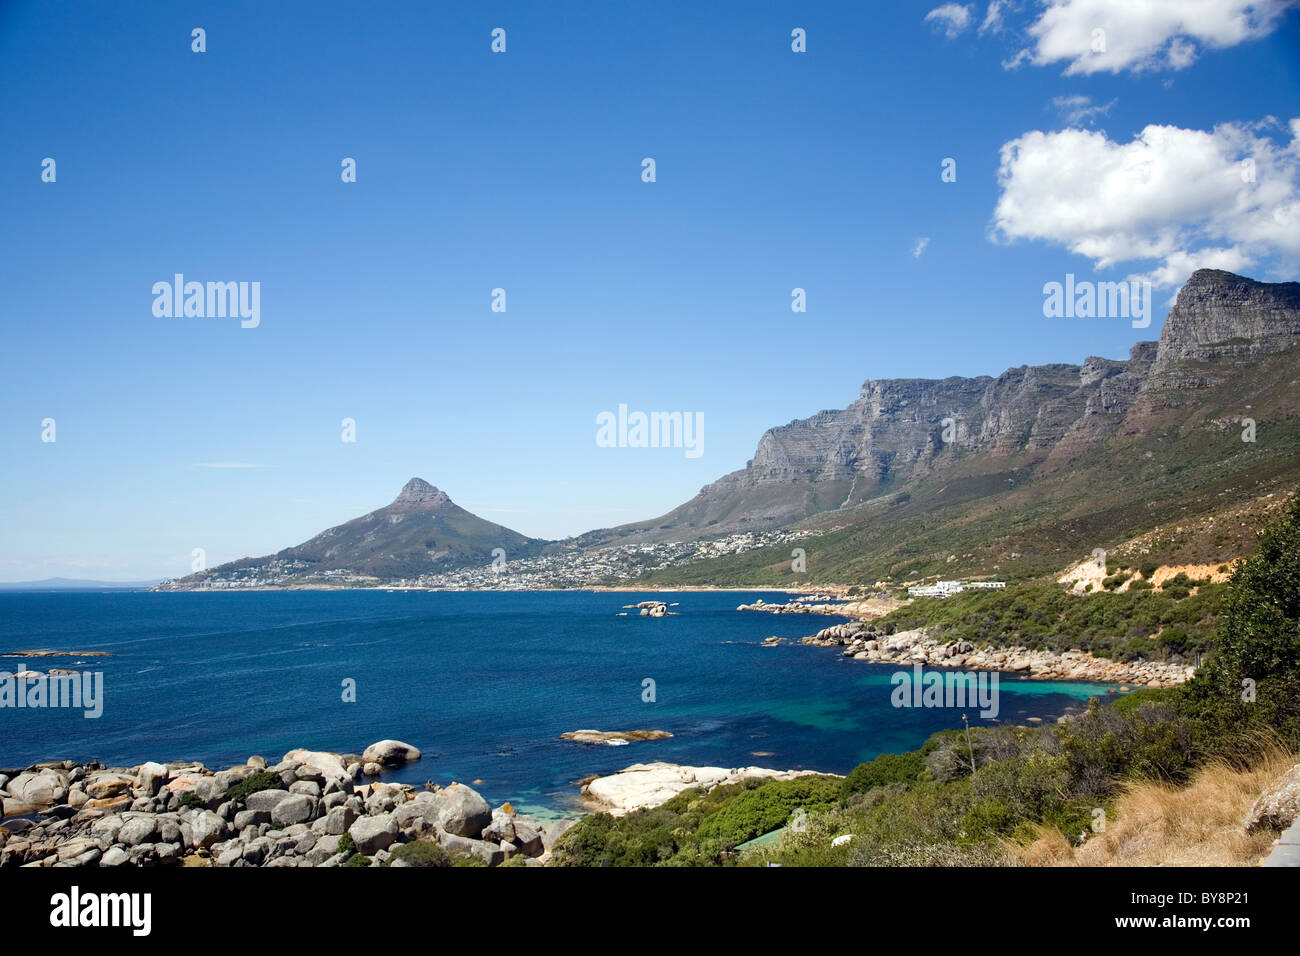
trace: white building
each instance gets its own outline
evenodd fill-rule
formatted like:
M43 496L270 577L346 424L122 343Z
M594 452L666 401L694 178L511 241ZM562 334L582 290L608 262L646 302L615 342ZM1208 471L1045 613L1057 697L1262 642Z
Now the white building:
M1005 582L995 581L972 582L952 581L939 581L932 585L915 586L908 589L909 595L915 597L934 597L945 598L951 595L959 593L967 589L992 589L1005 588Z

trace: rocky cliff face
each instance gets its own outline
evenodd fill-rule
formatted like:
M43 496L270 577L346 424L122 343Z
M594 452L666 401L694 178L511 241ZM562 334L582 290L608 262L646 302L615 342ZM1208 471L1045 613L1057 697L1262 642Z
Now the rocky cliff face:
M1159 372L1184 359L1206 359L1227 355L1263 355L1289 348L1300 334L1300 282L1264 283L1223 271L1206 269L1195 272L1180 292L1162 330L1154 371Z
M452 504L451 500L448 495L422 479L417 477L411 479L401 490L390 507L404 505L426 505L435 506Z
M1059 465L1126 427L1137 427L1132 418L1160 397L1143 394L1198 385L1195 377L1180 376L1179 362L1278 352L1300 342L1300 283L1266 284L1217 270L1200 270L1189 279L1167 319L1159 342L1138 342L1124 361L1090 356L1082 365L1059 364L1013 368L996 377L870 380L863 384L858 400L843 410L829 410L767 431L748 465L703 488L697 497L657 520L614 530L621 536L677 537L779 527L816 514L858 504L953 465L960 456L983 455L990 466Z

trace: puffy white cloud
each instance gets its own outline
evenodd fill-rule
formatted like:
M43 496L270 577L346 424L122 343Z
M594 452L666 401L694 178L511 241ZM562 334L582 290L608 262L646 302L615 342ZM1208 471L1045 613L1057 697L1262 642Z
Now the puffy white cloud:
M1207 131L1150 124L1128 143L1113 141L1100 131L1069 129L1057 132L1031 131L1003 145L998 176L1000 191L989 233L995 241L1034 240L1056 244L1093 260L1096 269L1157 259L1157 265L1142 276L1162 287L1176 284L1202 264L1238 270L1270 257L1289 270L1300 266L1300 119L1290 120L1289 129L1270 117L1257 124L1224 124Z
M1066 74L1080 74L1184 68L1193 63L1201 49L1222 49L1265 36L1275 29L1284 11L1296 5L1296 0L1047 0L1046 8L1027 30L1032 43L1004 65L1010 68L1026 61L1041 65L1067 61Z
M969 4L965 6L955 3L948 3L929 11L923 20L931 23L937 29L942 31L949 39L953 39L967 29L971 22L972 8Z
M1115 98L1105 104L1094 104L1089 96L1077 95L1055 97L1052 102L1053 106L1060 111L1067 125L1072 126L1090 126L1094 124L1097 117L1106 114L1115 103Z
M912 254L914 258L918 258L922 255L930 240L929 236L918 238L914 246Z

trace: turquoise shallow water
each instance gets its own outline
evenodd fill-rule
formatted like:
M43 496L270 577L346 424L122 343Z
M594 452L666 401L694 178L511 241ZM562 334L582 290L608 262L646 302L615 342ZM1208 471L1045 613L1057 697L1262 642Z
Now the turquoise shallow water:
M387 736L415 743L426 756L392 777L414 783L482 780L478 787L493 804L507 799L531 809L558 813L574 805L578 778L652 760L727 766L803 767L842 774L875 754L915 748L934 730L962 726L961 710L892 707L891 667L844 660L837 650L796 645L759 646L770 635L798 639L840 619L735 611L736 606L771 593L413 592L347 591L208 594L128 592L0 593L0 652L32 648L110 651L111 658L87 658L78 666L104 671L104 716L85 720L79 711L0 709L0 768L65 757L131 765L145 760L194 759L215 767L242 762L255 752L274 760L295 746L353 752ZM1106 691L1106 685L1024 681L1002 674L1000 720L1018 723L1035 716L1048 721ZM674 738L617 747L583 745L557 739L562 732L580 729L667 729ZM617 616L623 605L648 599L678 602L676 617ZM0 671L75 666L76 659L0 659ZM356 702L342 701L343 680L356 681ZM645 678L655 681L655 702L643 701Z

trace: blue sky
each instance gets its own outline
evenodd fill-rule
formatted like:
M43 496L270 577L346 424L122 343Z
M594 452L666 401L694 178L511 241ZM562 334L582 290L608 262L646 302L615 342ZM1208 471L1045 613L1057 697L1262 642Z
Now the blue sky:
M36 4L0 4L0 259L4 281L0 395L0 581L65 576L130 580L187 573L195 546L215 562L277 550L388 502L413 474L432 481L467 509L531 535L555 537L662 514L747 460L765 428L854 401L864 378L997 374L1012 365L1126 356L1133 342L1157 337L1165 307L1145 331L1122 319L1045 319L1044 282L1150 277L1163 304L1195 265L1222 265L1266 280L1297 278L1300 236L1300 14L1273 2L1184 16L1161 2L800 4L438 3L366 5L226 3ZM261 325L245 330L235 318L155 318L151 287L180 271L191 281L260 281ZM705 452L596 446L596 414L618 407L702 413ZM1258 157L1257 180L1220 191L1242 157ZM357 182L340 181L342 158L357 160ZM806 289L807 312L790 311L792 288ZM791 51L793 28L807 30L807 53ZM940 181L945 157L957 159L957 182ZM206 30L206 53L191 52L192 28ZM507 311L490 311L492 289L506 289ZM490 51L494 27L506 29L506 53ZM642 158L655 158L657 181L642 182ZM340 440L342 419L356 420L356 442ZM1106 50L1090 49L1096 22L1106 30ZM56 182L41 181L43 158L56 160ZM56 442L41 441L44 418L56 420Z

